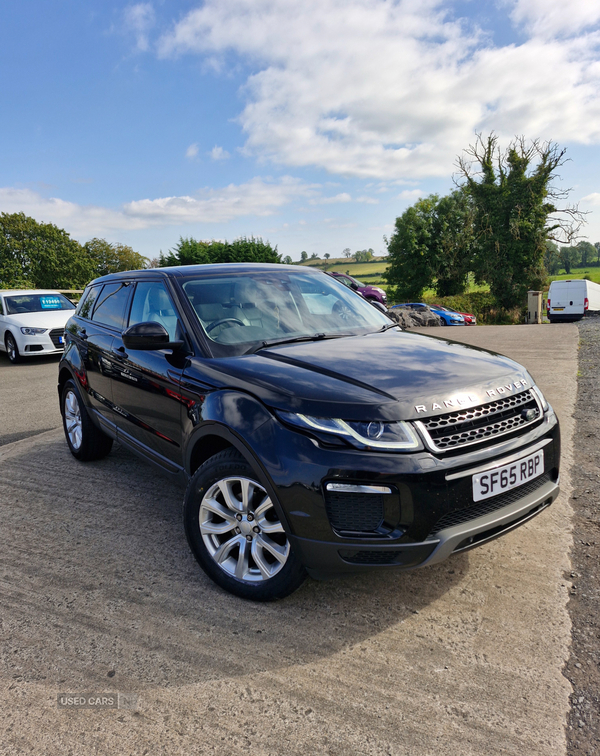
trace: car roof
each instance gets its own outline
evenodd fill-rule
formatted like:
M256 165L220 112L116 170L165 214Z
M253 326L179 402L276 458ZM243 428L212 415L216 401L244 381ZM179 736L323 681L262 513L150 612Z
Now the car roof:
M6 289L0 290L0 295L8 295L12 296L19 295L52 294L60 294L60 292L56 290L44 289Z
M214 264L188 265L145 269L115 273L94 279L90 284L108 283L126 278L130 280L136 280L155 277L174 278L187 277L194 274L211 275L222 273L272 272L284 270L297 273L304 272L315 275L323 275L323 271L303 266L269 263L220 263Z

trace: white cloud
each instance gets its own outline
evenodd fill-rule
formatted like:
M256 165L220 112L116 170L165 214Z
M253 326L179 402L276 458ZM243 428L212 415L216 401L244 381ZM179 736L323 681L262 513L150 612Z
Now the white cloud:
M600 3L596 0L516 0L510 16L515 23L524 25L532 35L548 38L567 36L578 33L589 27L597 25L600 20Z
M221 147L215 145L215 147L208 153L212 159L216 161L225 160L229 158L230 156L229 152L228 152Z
M405 190L401 192L397 195L398 199L406 200L411 201L416 201L424 197L425 193L419 189L413 190Z
M317 204L321 205L326 204L347 203L352 201L351 195L345 192L330 197L326 197L316 198L310 201L310 204Z
M361 203L370 204L379 204L379 200L378 199L367 196L360 196L362 197L358 197L356 201Z
M58 198L47 198L30 189L0 188L0 211L10 213L23 212L41 222L50 222L64 228L78 238L90 238L95 235L102 236L113 230L135 230L173 225L208 223L225 223L239 217L249 216L262 217L271 215L297 198L312 197L318 188L290 177L285 177L277 182L256 178L244 184L228 186L220 189L202 189L192 196L184 196L137 200L127 203L116 209L101 206L81 205Z
M123 14L124 28L126 32L133 33L136 39L136 46L139 51L147 51L150 45L148 35L150 31L155 24L155 15L153 7L151 3L139 3L125 7Z
M305 0L300 4L282 0L206 0L200 8L191 12L160 39L158 50L162 57L194 52L210 57L238 53L253 69L244 89L248 101L239 118L247 137L245 152L289 166L316 166L338 175L392 179L424 178L451 174L456 156L473 141L475 132L496 131L504 142L518 135L588 144L600 141L600 34L589 27L599 19L598 0L572 0L562 5L556 0L518 0L509 4L505 13L529 35L522 44L493 47L489 36L469 22L449 17L449 0Z
M185 154L187 159L194 160L198 155L199 149L197 143L192 143L187 149Z
M580 201L582 203L588 204L594 207L600 207L600 193L596 192L590 194L583 197Z

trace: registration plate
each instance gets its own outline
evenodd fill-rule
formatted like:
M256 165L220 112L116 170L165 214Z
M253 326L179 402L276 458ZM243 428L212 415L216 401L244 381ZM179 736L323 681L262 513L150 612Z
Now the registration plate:
M555 311L562 311L566 308L562 307L553 307L552 310Z
M64 338L63 336L59 336L58 339L59 344L64 344Z
M473 501L480 501L500 494L520 486L544 473L544 458L543 451L539 451L512 463L472 476Z

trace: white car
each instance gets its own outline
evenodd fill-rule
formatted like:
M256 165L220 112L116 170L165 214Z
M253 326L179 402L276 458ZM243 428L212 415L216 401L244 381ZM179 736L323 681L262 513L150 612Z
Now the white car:
M59 292L50 290L0 290L0 350L6 351L11 362L16 364L23 357L30 357L38 355L59 354L64 350L64 330L67 321L75 309L75 305Z

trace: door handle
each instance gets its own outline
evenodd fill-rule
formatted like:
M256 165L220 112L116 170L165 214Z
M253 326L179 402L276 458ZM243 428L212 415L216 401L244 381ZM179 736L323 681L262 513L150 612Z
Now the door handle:
M81 328L78 334L81 339L83 340L87 340L88 338L88 336L85 328Z
M119 346L116 350L112 350L111 353L116 359L123 360L128 358L128 355L125 350L124 346Z

